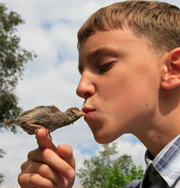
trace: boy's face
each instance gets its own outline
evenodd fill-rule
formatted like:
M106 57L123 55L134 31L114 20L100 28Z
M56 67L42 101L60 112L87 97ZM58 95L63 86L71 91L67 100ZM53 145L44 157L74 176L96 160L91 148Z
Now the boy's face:
M138 38L131 33L128 29L119 30L103 31L99 31L85 39L82 43L79 50L79 68L82 75L81 79L77 88L77 94L81 97L85 99L83 109L87 113L85 119L92 131L97 142L102 143L109 143L125 133L131 133L137 136L140 134L146 134L151 124L158 120L157 114L158 104L158 95L161 83L161 76L162 66L160 63L160 55L157 56L150 46L150 42L143 38Z

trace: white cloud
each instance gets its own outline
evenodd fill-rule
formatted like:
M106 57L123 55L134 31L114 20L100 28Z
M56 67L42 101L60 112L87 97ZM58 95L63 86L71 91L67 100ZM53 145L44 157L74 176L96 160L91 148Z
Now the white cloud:
M76 47L76 35L77 31L83 22L95 11L101 7L115 2L115 0L96 1L94 0L74 0L76 1L68 0L65 1L61 0L31 0L27 1L21 0L0 0L3 2L12 10L20 14L27 24L18 27L18 35L20 35L21 41L21 45L28 50L34 50L38 57L32 62L28 62L25 66L25 70L23 80L20 81L16 91L19 101L20 106L25 110L32 108L39 105L51 105L53 104L65 111L69 107L74 106L81 107L83 100L77 97L75 93L76 87L80 77L77 70L78 53ZM5 180L2 186L11 186L18 185L17 180L16 180L19 173L21 164L26 160L28 152L37 147L35 138L24 133L20 134L14 134L6 131L1 134L1 148L5 150L8 154L2 159L0 159L1 172L5 174ZM83 120L83 118L68 128L64 128L52 134L54 143L58 144L62 144L66 143L72 145L77 162L77 169L82 166L83 160L86 158L90 158L91 154L95 154L101 147L94 141L93 136L90 130ZM143 145L138 142L134 142L134 137L126 135L119 139L118 140L118 146L119 156L125 153L131 155L135 163L144 165L143 161L145 148ZM175 4L180 5L178 1L172 1ZM76 184L80 181L77 179Z
M27 160L27 155L29 151L35 149L37 146L35 136L30 136L23 132L20 134L15 134L8 132L4 132L6 133L1 134L1 138L4 142L0 145L2 149L6 150L7 154L4 158L0 160L1 172L3 172L5 176L5 180L2 185L5 186L16 186L18 185L17 181L17 177L20 172L20 168L21 164ZM84 123L83 120L81 120L71 125L71 128L64 128L57 130L57 132L52 133L53 142L57 144L57 145L62 144L69 144L73 147L74 155L76 159L76 166L77 172L79 168L83 167L83 163L84 159L89 159L93 154L86 152L82 153L79 149L79 145L88 150L94 149L94 154L99 153L97 152L103 148L95 142L90 131ZM144 156L145 148L142 144L138 143L133 144L127 141L133 137L128 135L121 138L117 140L118 144L117 150L119 151L119 156L125 154L131 155L135 164L137 165L141 165L145 166L144 159L143 161ZM79 185L79 180L77 177L75 185Z

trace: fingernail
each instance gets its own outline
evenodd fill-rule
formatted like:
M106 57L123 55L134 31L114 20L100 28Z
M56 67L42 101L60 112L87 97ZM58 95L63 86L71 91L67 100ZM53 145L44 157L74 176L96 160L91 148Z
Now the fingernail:
M70 149L66 146L68 145L63 144L62 146L67 149L69 150Z
M69 170L67 174L69 179L73 179L75 176L75 171L73 170Z

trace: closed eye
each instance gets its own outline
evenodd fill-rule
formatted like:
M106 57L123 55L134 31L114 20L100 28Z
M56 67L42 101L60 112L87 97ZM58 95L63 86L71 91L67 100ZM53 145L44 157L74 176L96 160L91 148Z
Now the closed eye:
M113 63L114 62L109 62L111 63L107 63L98 67L98 71L101 75L102 74L109 70L111 67Z

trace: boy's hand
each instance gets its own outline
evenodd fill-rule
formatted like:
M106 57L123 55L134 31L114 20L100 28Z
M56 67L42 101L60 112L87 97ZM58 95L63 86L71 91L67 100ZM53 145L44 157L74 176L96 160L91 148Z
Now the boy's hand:
M60 145L56 148L54 144L52 142L50 137L47 133L47 131L43 128L38 130L37 137L37 142L39 146L40 147L28 153L28 160L24 163L22 165L21 170L22 170L18 177L18 181L21 187L22 188L47 188L62 187L66 187L70 188L73 185L75 177L75 159L74 159L71 146L67 145Z

